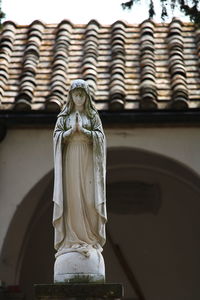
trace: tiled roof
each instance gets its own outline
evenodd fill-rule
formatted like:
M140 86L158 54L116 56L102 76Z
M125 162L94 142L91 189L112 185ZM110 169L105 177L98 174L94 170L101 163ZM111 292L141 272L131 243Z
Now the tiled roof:
M159 109L192 109L200 107L200 30L190 23L184 23L174 18L170 24L156 24L149 19L138 25L132 25L119 21L111 25L104 26L93 20L86 25L75 25L66 20L56 25L50 25L44 24L39 21L35 21L29 26L20 26L8 21L4 23L0 39L0 92L1 110L9 110L58 111L63 106L70 83L73 79L82 78L88 81L98 109L102 110Z

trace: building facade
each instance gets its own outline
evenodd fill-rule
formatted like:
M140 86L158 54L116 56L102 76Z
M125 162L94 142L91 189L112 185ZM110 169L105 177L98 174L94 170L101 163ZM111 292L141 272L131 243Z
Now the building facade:
M107 227L107 242L103 253L105 258L107 281L124 283L126 298L139 298L137 287L146 299L199 299L200 258L199 220L200 204L200 130L200 113L199 32L194 25L174 19L170 24L155 24L150 19L139 25L132 25L119 21L109 26L103 26L93 20L86 25L75 25L66 20L57 25L47 25L37 21L28 26L20 26L10 22L5 23L1 34L0 67L0 93L1 97L0 122L0 134L1 138L0 151L0 278L8 286L17 286L25 295L27 299L33 299L33 283L52 283L54 258L52 217L53 163L53 146L52 134L57 115L66 100L67 90L71 81L77 78L84 78L89 83L95 104L100 113L107 140L107 204L109 219Z

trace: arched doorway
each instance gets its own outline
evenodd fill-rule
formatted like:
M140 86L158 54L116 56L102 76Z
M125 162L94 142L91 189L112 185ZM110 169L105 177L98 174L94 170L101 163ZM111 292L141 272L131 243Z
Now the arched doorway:
M187 167L172 159L154 153L128 148L109 149L108 157L108 202L109 222L108 227L112 240L108 242L106 251L111 252L111 242L118 246L114 256L110 256L107 262L107 272L109 280L119 282L123 279L127 298L134 298L135 283L131 280L130 270L139 284L146 299L198 299L200 295L198 279L200 275L200 262L199 255L200 245L199 234L200 222L199 218L200 204L200 177ZM121 258L121 272L113 272L113 266L118 264ZM120 254L116 253L120 248Z
M199 299L200 294L198 280L200 276L200 262L199 257L200 247L199 234L200 222L198 214L200 210L200 203L199 199L200 193L200 179L192 170L172 159L138 149L126 148L113 148L108 150L107 183L107 195L109 220L108 227L109 237L103 253L105 258L106 265L107 281L111 282L122 282L125 286L125 298L135 298L134 284L131 279L131 271L137 280L147 300L160 299ZM22 245L23 249L23 254L18 267L18 275L17 282L30 300L33 298L32 284L37 283L47 283L52 282L54 257L53 242L53 229L51 225L52 207L52 196L53 178L52 173L46 176L46 185L38 183L43 191L39 198L36 187L33 194L25 201L38 201L37 205L32 210ZM19 236L20 232L16 232L17 227L10 226L7 239L11 244L11 233ZM26 203L22 203L18 210L24 210ZM4 248L4 252L10 245L8 241ZM116 252L120 249L121 256Z

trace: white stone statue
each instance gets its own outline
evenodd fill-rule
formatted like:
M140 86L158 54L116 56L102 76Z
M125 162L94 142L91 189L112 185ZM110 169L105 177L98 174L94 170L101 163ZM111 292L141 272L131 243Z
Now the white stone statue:
M54 132L54 163L55 171L53 200L54 202L53 223L55 231L55 249L57 250L54 271L54 282L103 282L105 277L105 271L103 258L101 254L103 245L105 244L106 203L105 190L105 138L100 118L91 98L88 85L84 80L78 79L73 82L70 88L66 105L58 116Z

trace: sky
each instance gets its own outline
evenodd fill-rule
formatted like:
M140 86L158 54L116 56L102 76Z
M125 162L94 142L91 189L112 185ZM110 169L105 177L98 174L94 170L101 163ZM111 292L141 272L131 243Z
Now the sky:
M120 19L132 24L139 23L148 18L147 0L141 0L141 4L135 6L130 10L122 10L121 3L128 0L2 0L2 9L6 14L6 18L3 20L11 20L21 25L29 24L37 18L45 23L58 23L64 19L68 19L72 22L78 24L84 24L89 22L89 20L94 19L98 20L101 24L110 24ZM156 22L160 22L159 13L160 12L159 5L156 5L156 10L158 15L155 19ZM177 12L177 16L181 17L179 12ZM160 1L156 0L157 4ZM170 17L169 19L166 21L170 21Z

